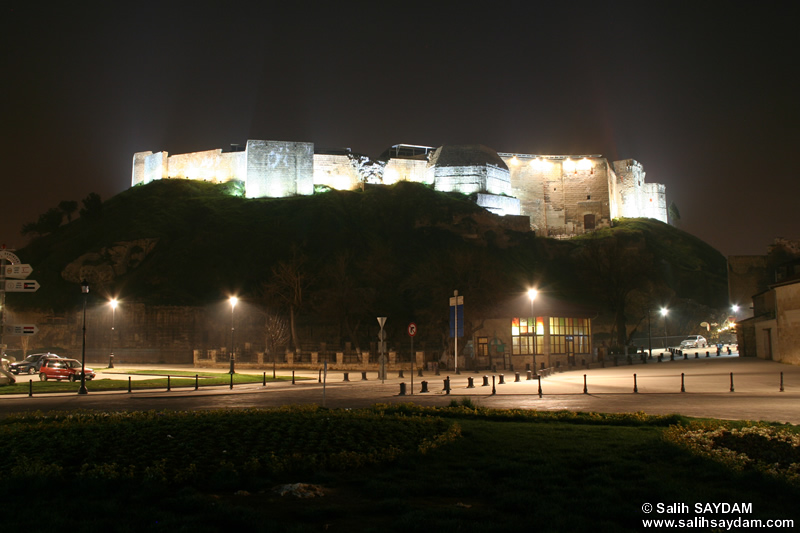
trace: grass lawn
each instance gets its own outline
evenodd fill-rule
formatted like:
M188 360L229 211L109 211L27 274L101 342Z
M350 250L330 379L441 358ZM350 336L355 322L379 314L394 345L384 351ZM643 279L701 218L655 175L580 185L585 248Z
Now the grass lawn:
M198 387L230 385L231 377L230 373L203 373L184 371L172 371L166 372L158 370L138 370L123 372L125 374L154 376L152 379L143 379L131 380L131 390L148 389L167 389L169 376L169 388L188 387L194 387L196 383L195 375L199 376L197 382ZM35 379L33 383L33 394L61 392L77 392L80 387L80 382L71 383L67 381L60 382L52 380L42 382ZM87 381L87 389L97 391L128 390L129 382L127 378L122 379L96 379ZM28 394L31 386L28 382L18 382L13 385L0 386L0 395L11 394ZM233 377L233 384L261 383L264 381L264 375L235 373ZM290 381L292 376L277 376L273 379L271 373L266 373L266 382ZM296 380L310 379L297 377Z
M226 412L209 415L183 415L184 423L159 412L132 421L110 415L107 429L95 414L86 419L60 414L60 422L28 416L0 423L0 449L5 455L3 497L17 510L4 516L4 529L17 526L26 531L221 531L460 531L503 532L640 531L645 518L682 518L677 515L644 514L642 504L717 502L753 504L751 515L705 515L712 519L799 519L800 486L753 470L737 471L664 440L664 431L670 423L688 424L682 417L637 417L543 414L539 417L504 417L501 412L470 413L466 410L442 408L409 413L375 410L343 411L301 408L272 415L270 411ZM101 458L105 450L117 450L115 459L153 466L162 457L177 464L188 451L204 461L198 467L216 472L187 481L156 482L149 474L137 480L111 475L65 475L81 461L71 448L80 448L84 438ZM43 453L43 462L23 475L14 465L14 438L28 449L35 438L47 445L47 434L58 426L58 439L74 457L59 476L44 467L61 455ZM52 516L22 511L20 503L41 497L42 491L63 496L73 506L86 511ZM245 476L248 453L260 446L296 460L287 467ZM460 426L461 436L421 453L414 447L422 431L442 431L443 424ZM320 485L326 495L308 500L278 495L271 490L275 485L300 482ZM119 434L127 424L136 424L135 433L151 445L128 444ZM384 462L381 457L393 443L405 451ZM420 425L419 416L436 418L437 423ZM183 444L189 448L172 458L172 448ZM358 467L356 455L373 457ZM166 431L175 441L163 442ZM342 448L348 454L329 455Z

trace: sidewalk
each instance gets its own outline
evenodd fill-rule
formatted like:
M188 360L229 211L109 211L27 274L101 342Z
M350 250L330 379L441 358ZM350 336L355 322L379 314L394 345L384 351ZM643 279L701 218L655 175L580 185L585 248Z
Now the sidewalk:
M680 413L687 416L776 421L800 424L800 367L736 356L687 359L562 372L541 379L542 394L539 398L539 380L526 380L526 373L520 372L520 381L516 383L514 373L502 372L505 383L499 384L501 372L468 372L458 375L442 372L437 376L426 370L421 378L414 372L413 381L408 369L400 379L397 371L389 372L383 383L372 370L363 382L361 372L349 372L349 381L345 382L341 371L329 372L323 388L316 371L295 371L296 384L286 381L235 385L232 389L226 386L190 387L112 392L93 391L89 382L89 395L79 397L73 393L0 396L0 412L83 408L104 409L205 409L237 407L273 407L282 405L312 403L329 407L361 407L379 403L413 402L425 405L444 405L469 398L473 403L487 407L608 412L644 412L652 414ZM152 369L164 374L179 370L202 374L210 370L177 365L120 365L109 372L101 368L97 379L108 377L127 380L126 370ZM270 369L244 370L240 373L272 376ZM444 381L450 377L450 395L444 392ZM400 383L406 383L406 396L400 396ZM145 379L153 376L130 375L132 380ZM422 381L427 382L428 393L421 393ZM291 372L278 371L278 375L291 376ZM487 376L488 386L483 386L483 375ZM467 388L471 377L474 387ZM783 389L781 393L781 372L783 376ZM731 392L731 372L734 388Z

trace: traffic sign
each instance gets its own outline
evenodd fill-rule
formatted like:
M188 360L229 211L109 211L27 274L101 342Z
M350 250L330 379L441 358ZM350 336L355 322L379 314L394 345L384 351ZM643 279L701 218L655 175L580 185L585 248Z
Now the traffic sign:
M38 290L40 286L38 282L34 280L5 280L5 292L34 292Z
M33 324L21 324L19 325L5 325L3 328L3 332L5 335L18 336L26 336L35 335L39 331L37 326Z
M9 251L4 249L0 249L0 260L4 259L14 264L20 264L20 259L15 254Z
M31 265L25 264L16 264L12 265L6 265L4 268L4 275L8 278L25 279L32 273L33 269Z
M408 326L407 330L410 337L414 337L416 334L417 328L416 324L412 322Z

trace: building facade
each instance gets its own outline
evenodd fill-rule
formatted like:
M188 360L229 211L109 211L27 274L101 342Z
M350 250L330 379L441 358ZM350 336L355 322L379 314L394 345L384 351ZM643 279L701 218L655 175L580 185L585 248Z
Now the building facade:
M612 219L623 217L646 217L668 222L665 185L656 183L647 183L642 165L633 159L611 162L599 155L574 156L503 153L482 145L445 145L437 148L417 145L393 145L377 160L345 150L315 152L313 143L278 141L248 140L245 146L234 145L229 152L218 149L170 156L168 152L139 152L133 155L132 187L159 179L197 179L216 182L239 181L244 183L247 197L281 197L313 194L315 188L326 187L342 190L353 190L367 183L391 184L402 180L428 184L442 191L455 191L474 196L476 203L499 215L523 215L529 217L531 229L544 236L567 237L610 226Z

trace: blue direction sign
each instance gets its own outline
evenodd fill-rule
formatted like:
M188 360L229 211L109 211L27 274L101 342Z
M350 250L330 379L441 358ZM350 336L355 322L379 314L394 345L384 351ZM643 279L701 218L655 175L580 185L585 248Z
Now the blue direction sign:
M5 292L34 292L38 290L40 286L37 281L33 280L5 280Z

